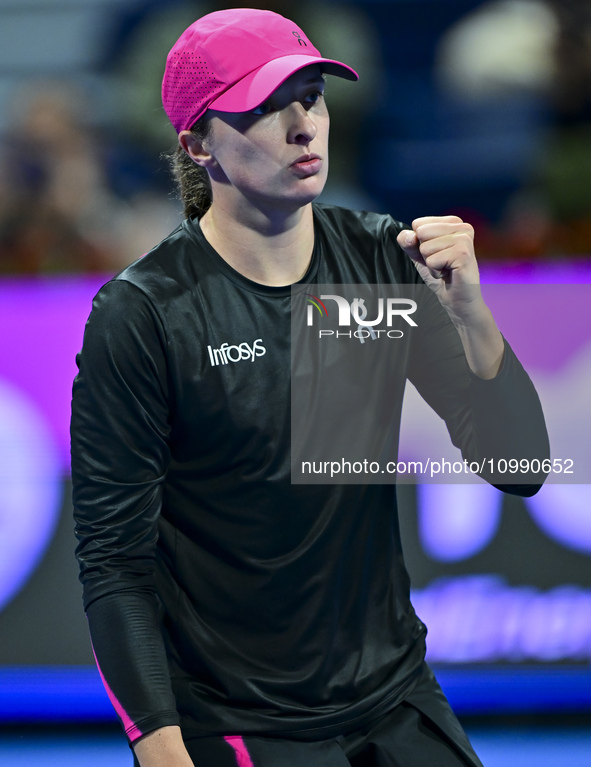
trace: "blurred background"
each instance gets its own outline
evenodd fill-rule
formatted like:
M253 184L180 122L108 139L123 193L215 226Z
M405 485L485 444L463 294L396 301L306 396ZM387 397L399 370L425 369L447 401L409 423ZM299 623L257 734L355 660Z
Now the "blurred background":
M69 473L69 403L76 358L93 295L106 280L154 246L181 222L181 210L162 154L175 147L175 135L161 108L159 89L166 54L183 29L199 16L232 4L181 0L0 0L0 765L131 765L131 758L93 666L73 552ZM361 74L357 85L329 77L327 99L331 115L331 174L323 201L387 213L407 222L420 215L456 213L475 225L478 256L498 321L533 378L546 409L555 457L591 467L589 391L591 376L591 6L588 0L375 0L304 0L254 4L285 14L302 26L324 55L346 61ZM429 625L429 657L487 767L591 765L591 480L581 471L565 483L557 476L534 499L523 501L477 485L401 486L401 522L417 612ZM410 391L401 457L411 457L421 440L441 449L428 414Z

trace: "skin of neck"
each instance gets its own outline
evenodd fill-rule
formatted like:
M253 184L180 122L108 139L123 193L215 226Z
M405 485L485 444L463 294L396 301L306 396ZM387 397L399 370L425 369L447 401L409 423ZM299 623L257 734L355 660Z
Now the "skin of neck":
M302 205L288 204L283 206L259 204L252 201L227 199L234 195L225 195L216 189L216 184L212 180L213 194L213 204L200 220L200 227L207 241L226 262L242 275L258 283L271 286L283 286L295 283L305 275L310 263L314 246L314 231L312 205L308 202Z

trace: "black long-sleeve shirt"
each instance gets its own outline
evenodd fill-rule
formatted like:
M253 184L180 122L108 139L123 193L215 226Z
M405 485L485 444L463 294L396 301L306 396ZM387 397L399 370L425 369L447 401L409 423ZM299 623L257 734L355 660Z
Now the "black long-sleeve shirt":
M158 727L180 723L185 734L261 733L323 738L378 715L404 698L412 688L424 659L426 630L412 608L398 529L394 485L292 485L290 471L290 288L262 286L235 272L207 243L196 221L187 220L160 245L104 286L96 297L85 335L74 387L72 425L72 468L79 563L93 646L104 681L131 741ZM494 380L481 380L468 369L459 336L436 299L389 380L391 433L398 434L401 401L407 377L446 421L453 441L469 456L487 456L487 436L494 421L496 449L531 458L549 453L540 404L531 382L507 345L502 370ZM314 204L315 244L310 270L298 285L313 295L318 284L421 284L420 276L395 241L401 226L390 217ZM536 484L503 489L531 495ZM221 348L235 347L224 360Z

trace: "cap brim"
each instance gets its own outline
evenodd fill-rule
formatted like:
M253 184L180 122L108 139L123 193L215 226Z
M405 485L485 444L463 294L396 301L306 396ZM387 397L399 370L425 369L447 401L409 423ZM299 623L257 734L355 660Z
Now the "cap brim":
M353 81L358 80L358 75L353 69L338 61L307 55L289 55L272 60L247 75L209 104L208 108L224 112L245 112L255 108L263 102L284 82L294 73L308 66L319 65L323 72Z

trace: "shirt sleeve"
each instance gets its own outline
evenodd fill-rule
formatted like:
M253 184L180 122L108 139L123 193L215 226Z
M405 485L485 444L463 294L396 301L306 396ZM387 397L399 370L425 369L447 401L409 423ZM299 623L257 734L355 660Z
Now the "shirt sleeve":
M541 404L533 383L505 339L502 367L494 379L482 379L472 372L467 363L459 335L444 309L428 287L421 286L423 302L426 306L418 342L413 345L409 377L421 395L445 421L453 444L461 449L464 460L478 463L480 470L476 473L506 493L530 497L539 490L548 473L542 468L550 453L549 441ZM509 466L519 467L515 474L508 470Z
M169 399L166 358L167 345L164 327L148 297L136 286L121 280L108 283L97 295L85 331L82 352L76 357L79 370L73 386L71 433L73 497L78 562L93 648L104 685L131 742L157 727L179 723L159 621L159 604L154 585L155 557L163 484L169 460Z

